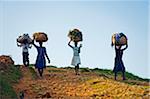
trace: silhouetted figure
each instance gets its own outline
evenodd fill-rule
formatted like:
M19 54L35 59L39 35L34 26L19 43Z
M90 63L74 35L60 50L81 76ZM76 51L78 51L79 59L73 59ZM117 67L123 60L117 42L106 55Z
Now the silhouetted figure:
M17 42L17 46L22 47L22 53L23 59L23 63L26 67L29 66L29 57L28 48L29 48L33 47L28 43L29 42L25 39L22 44L19 45Z
M35 68L37 68L40 75L42 78L43 70L45 67L46 69L46 64L45 55L48 60L48 63L50 63L50 60L46 52L46 48L42 46L43 44L44 43L40 42L39 43L40 46L35 45L34 42L33 40L33 44L37 50L38 53L35 65Z
M79 44L76 42L74 42L75 46L76 47L74 47L70 45L71 41L69 41L68 45L72 48L74 53L73 56L71 65L75 66L75 71L76 75L79 75L79 66L81 63L79 54L80 52L80 50L82 46L81 43L79 47L77 45Z
M128 45L126 45L126 47L122 49L120 48L123 46L116 46L115 44L115 51L116 53L115 62L114 66L115 64L113 71L115 74L115 78L114 78L116 81L117 74L120 70L122 73L123 80L127 79L125 77L125 68L122 60L123 52L123 51L127 49Z

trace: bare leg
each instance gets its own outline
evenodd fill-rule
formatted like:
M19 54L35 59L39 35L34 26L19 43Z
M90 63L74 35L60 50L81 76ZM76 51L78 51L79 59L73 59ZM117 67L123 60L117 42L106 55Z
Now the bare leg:
M75 72L77 76L77 66L75 66Z
M79 75L79 63L77 66L77 75Z
M117 72L115 72L115 74L114 79L117 80L116 77L117 79Z
M29 66L29 53L27 56L27 66Z
M38 69L38 71L41 77L42 77L43 73L43 69Z
M122 72L123 81L124 80L126 80L125 73L126 72Z
M26 59L24 51L22 55L23 57L23 63L25 67L26 65Z
M25 67L29 66L29 54L24 52L23 53L23 63L25 66Z

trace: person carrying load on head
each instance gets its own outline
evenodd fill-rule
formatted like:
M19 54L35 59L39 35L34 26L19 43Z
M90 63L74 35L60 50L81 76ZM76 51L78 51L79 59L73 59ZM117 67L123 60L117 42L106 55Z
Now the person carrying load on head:
M22 47L22 51L23 61L24 66L27 66L25 67L29 66L29 53L28 49L32 47L32 44L31 46L32 39L30 38L28 34L23 34L21 37L20 35L18 39L17 37L17 45L18 47ZM20 44L19 45L19 43L20 43Z
M82 47L82 44L80 44L79 48L78 46L78 42L81 41L82 41L82 33L77 29L73 29L75 30L70 31L68 35L70 38L70 40L68 44L73 50L73 56L72 60L71 65L75 66L75 71L76 75L79 75L79 65L81 64L80 55L79 55L81 47ZM75 46L73 46L69 43L71 43L71 41L73 41Z
M127 37L122 33L117 33L113 35L112 38L112 46L115 45L115 51L116 55L115 60L113 72L115 73L114 79L116 80L117 74L120 70L122 73L122 79L125 80L126 79L125 76L125 69L124 64L122 58L123 54L124 53L122 52L128 48ZM126 46L123 48L121 47Z
M46 34L42 32L37 32L39 33L34 33L33 38L34 36L34 38L33 42L32 42L35 47L37 50L38 54L36 59L35 68L37 68L39 73L42 78L43 74L43 69L46 68L46 64L45 55L48 61L49 64L50 62L50 60L47 54L46 49L47 48L43 47L43 42L45 42L49 39L48 38ZM34 42L34 40L39 43L40 46L37 46Z

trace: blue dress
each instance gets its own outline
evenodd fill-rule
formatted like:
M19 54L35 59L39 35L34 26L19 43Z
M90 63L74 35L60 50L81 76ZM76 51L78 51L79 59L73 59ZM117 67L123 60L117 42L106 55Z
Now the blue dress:
M36 61L35 68L40 68L38 69L46 68L46 59L45 61L46 48L44 47L40 47L36 46L36 48L38 52L37 58Z
M120 71L125 72L125 68L122 60L123 50L117 49L116 47L115 51L116 51L115 63L114 66L115 64L113 71L114 72L119 72Z

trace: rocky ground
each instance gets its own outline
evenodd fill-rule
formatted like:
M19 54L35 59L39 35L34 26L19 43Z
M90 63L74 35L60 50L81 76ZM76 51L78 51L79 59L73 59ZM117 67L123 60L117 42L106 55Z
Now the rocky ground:
M20 91L24 93L25 99L96 99L94 98L101 99L149 99L150 97L150 87L148 82L141 82L137 84L132 85L124 82L122 81L116 81L108 77L103 75L99 75L93 72L82 72L78 75L76 76L73 69L53 68L46 68L44 72L44 76L42 78L37 74L35 69L32 67L28 68L23 66L20 67L23 76L20 80L19 83L14 85L13 87L18 95L19 95Z

